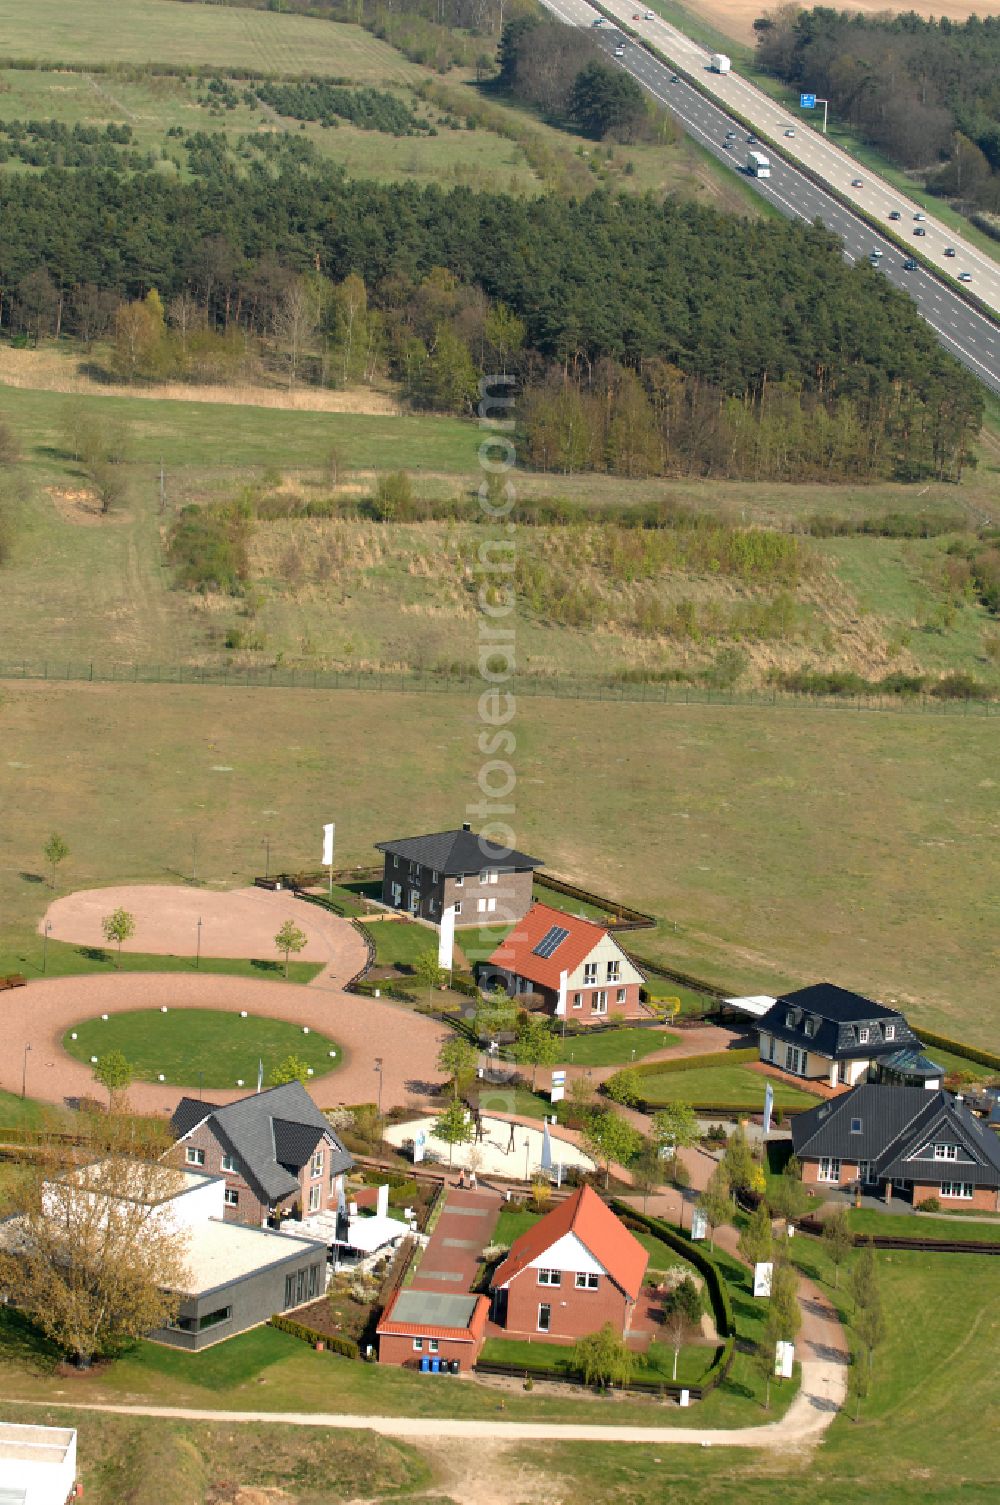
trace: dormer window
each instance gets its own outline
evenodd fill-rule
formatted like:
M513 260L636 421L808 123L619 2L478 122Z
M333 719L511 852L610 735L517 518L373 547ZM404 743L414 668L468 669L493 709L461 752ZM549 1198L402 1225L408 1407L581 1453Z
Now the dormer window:
M884 1027L884 1037L886 1041L892 1041L895 1037L895 1024L887 1023Z
M785 1022L787 1028L795 1028L796 1018L794 1011L791 1010L786 1013Z
M957 1160L958 1156L958 1145L951 1143L935 1143L933 1147L933 1157L935 1161L946 1160Z
M870 1033L868 1026L859 1026L858 1031L858 1040L859 1044L868 1044Z
M810 1018L805 1021L804 1030L807 1037L812 1038L816 1035L816 1019Z

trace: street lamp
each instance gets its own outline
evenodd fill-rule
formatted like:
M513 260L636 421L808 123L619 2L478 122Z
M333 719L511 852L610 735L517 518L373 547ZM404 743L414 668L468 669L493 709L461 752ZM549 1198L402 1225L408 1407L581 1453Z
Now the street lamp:
M525 1174L524 1178L527 1184L529 1177L529 1159L531 1142L529 1138L526 1137L524 1144L525 1152Z
M201 945L202 919L199 915L197 922L197 935L196 958L196 969L200 969L200 949Z
M381 1153L383 1145L382 1095L383 1077L383 1058L378 1056L375 1060L374 1069L378 1076L378 1089L377 1106L379 1130L379 1148Z
M42 970L44 975L47 968L47 944L49 935L52 929L52 925L51 921L46 920L44 925L43 934L43 947Z
M265 882L269 881L270 851L270 835L264 837L262 843L265 849Z
M26 1096L26 1074L28 1053L31 1051L32 1047L30 1043L25 1045L23 1055L22 1082L22 1088L21 1097L23 1102Z

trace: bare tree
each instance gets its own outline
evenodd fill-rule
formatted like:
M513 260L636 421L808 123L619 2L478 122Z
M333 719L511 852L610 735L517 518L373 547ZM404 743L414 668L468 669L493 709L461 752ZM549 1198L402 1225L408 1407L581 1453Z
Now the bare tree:
M318 324L318 312L315 300L303 278L296 278L286 288L272 315L272 331L280 347L280 354L287 368L289 389L294 385L304 351Z

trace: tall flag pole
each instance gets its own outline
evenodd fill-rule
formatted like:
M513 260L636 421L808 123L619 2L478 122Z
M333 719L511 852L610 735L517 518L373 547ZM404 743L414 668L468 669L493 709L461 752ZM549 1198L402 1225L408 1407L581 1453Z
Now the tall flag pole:
M771 1132L774 1097L772 1082L768 1081L765 1090L764 1111L763 1132L765 1136Z

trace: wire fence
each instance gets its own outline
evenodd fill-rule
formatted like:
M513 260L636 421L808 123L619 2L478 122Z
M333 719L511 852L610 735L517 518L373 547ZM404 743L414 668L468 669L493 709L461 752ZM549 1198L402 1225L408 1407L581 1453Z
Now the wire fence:
M0 660L0 680L37 680L60 682L155 684L255 689L291 689L311 691L369 691L389 693L434 694L482 693L483 682L480 677L424 673L308 669L276 666L114 664L83 660L14 660ZM940 698L930 695L816 695L788 692L773 688L739 691L671 683L606 681L597 678L513 677L506 688L522 697L645 704L828 709L844 711L943 716L1000 716L1000 701Z

